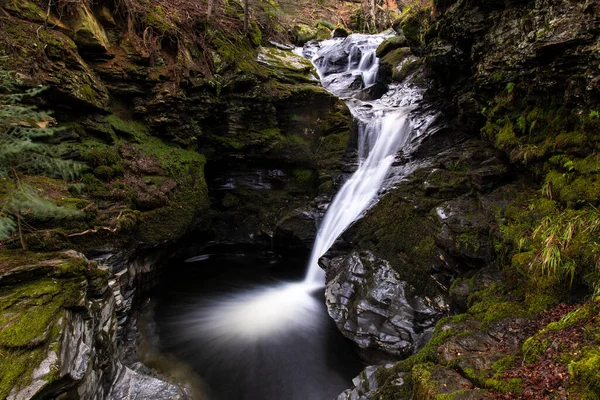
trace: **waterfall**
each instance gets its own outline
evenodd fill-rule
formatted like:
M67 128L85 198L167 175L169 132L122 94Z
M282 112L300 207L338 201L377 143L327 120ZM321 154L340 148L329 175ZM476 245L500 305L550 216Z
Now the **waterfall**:
M367 35L355 34L343 39L332 39L316 44L310 44L295 52L311 58L317 69L324 87L332 93L345 100L358 124L358 168L343 185L328 207L318 232L304 281L266 286L229 294L206 302L188 319L191 335L209 340L214 351L243 344L260 343L264 339L271 338L282 332L314 332L319 329L317 314L324 312L322 302L313 296L313 292L325 286L325 276L317 261L333 244L343 231L365 211L374 202L399 150L407 144L413 132L408 115L409 108L403 105L410 90L391 90L378 100L360 100L369 97L368 91L371 85L377 85L378 60L375 56L376 47L386 38L382 35Z
M348 104L353 116L359 120L358 147L359 162L357 170L344 184L329 206L319 229L312 251L304 283L311 287L324 285L325 281L324 273L318 264L318 260L333 244L343 231L365 211L376 196L395 158L395 154L407 141L411 132L411 127L404 108L391 105L384 100L360 101L353 99L361 91L355 87L368 87L376 82L378 63L375 53L378 44L383 40L382 36L353 35L341 42L333 40L324 42L313 58L325 87L334 93L352 99ZM348 60L346 67L332 68L339 61L335 58L339 47L347 46ZM362 78L362 85L356 85L357 77Z

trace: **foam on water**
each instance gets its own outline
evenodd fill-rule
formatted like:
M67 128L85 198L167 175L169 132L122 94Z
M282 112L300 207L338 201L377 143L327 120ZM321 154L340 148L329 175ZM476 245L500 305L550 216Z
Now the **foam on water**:
M195 335L199 334L206 338L211 337L220 341L231 343L244 343L261 340L284 332L288 330L311 330L314 326L313 316L322 306L318 300L311 294L311 286L297 283L286 283L276 286L260 286L253 289L214 299L205 303L198 312L189 316L189 322ZM315 284L312 289L319 288Z

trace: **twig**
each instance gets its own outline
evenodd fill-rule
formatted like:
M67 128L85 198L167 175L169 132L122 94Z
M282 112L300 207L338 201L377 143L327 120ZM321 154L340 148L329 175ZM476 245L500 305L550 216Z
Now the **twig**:
M48 3L46 15L44 24L44 28L46 28L48 23L51 8L52 0L48 0ZM39 39L39 36L38 37Z
M77 233L69 234L68 237L81 236L85 235L89 233L96 233L100 231L100 230L104 230L114 233L117 231L117 227L113 228L105 227L101 227L99 228L93 229L89 229L85 231Z

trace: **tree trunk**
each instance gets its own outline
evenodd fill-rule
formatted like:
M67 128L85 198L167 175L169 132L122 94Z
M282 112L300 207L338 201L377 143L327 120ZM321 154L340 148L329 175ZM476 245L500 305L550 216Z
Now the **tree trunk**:
M371 0L370 3L370 8L371 30L372 32L376 32L377 20L376 13L377 11L376 6L376 2L375 0Z
M249 24L250 12L249 8L250 4L250 0L244 0L244 32L246 35L249 31Z
M214 13L216 6L216 2L219 0L208 0L207 19L208 20L210 20Z
M24 240L22 229L21 218L20 214L18 214L17 217L17 224L19 237L21 245L23 250L27 250L27 246Z

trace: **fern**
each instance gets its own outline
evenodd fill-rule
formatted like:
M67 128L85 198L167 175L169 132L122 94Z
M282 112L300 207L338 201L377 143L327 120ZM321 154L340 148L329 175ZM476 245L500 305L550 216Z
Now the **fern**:
M14 81L9 73L0 70L0 178L8 179L12 184L3 188L3 201L0 210L0 240L6 239L18 231L23 249L25 247L20 226L21 217L30 217L54 219L71 217L77 214L77 211L62 208L36 194L35 189L22 181L23 174L36 174L62 178L66 180L75 178L80 170L80 164L61 159L56 153L56 148L46 142L57 130L49 113L40 110L35 107L24 104L26 100L40 93L43 89L39 88L19 92L15 87Z

